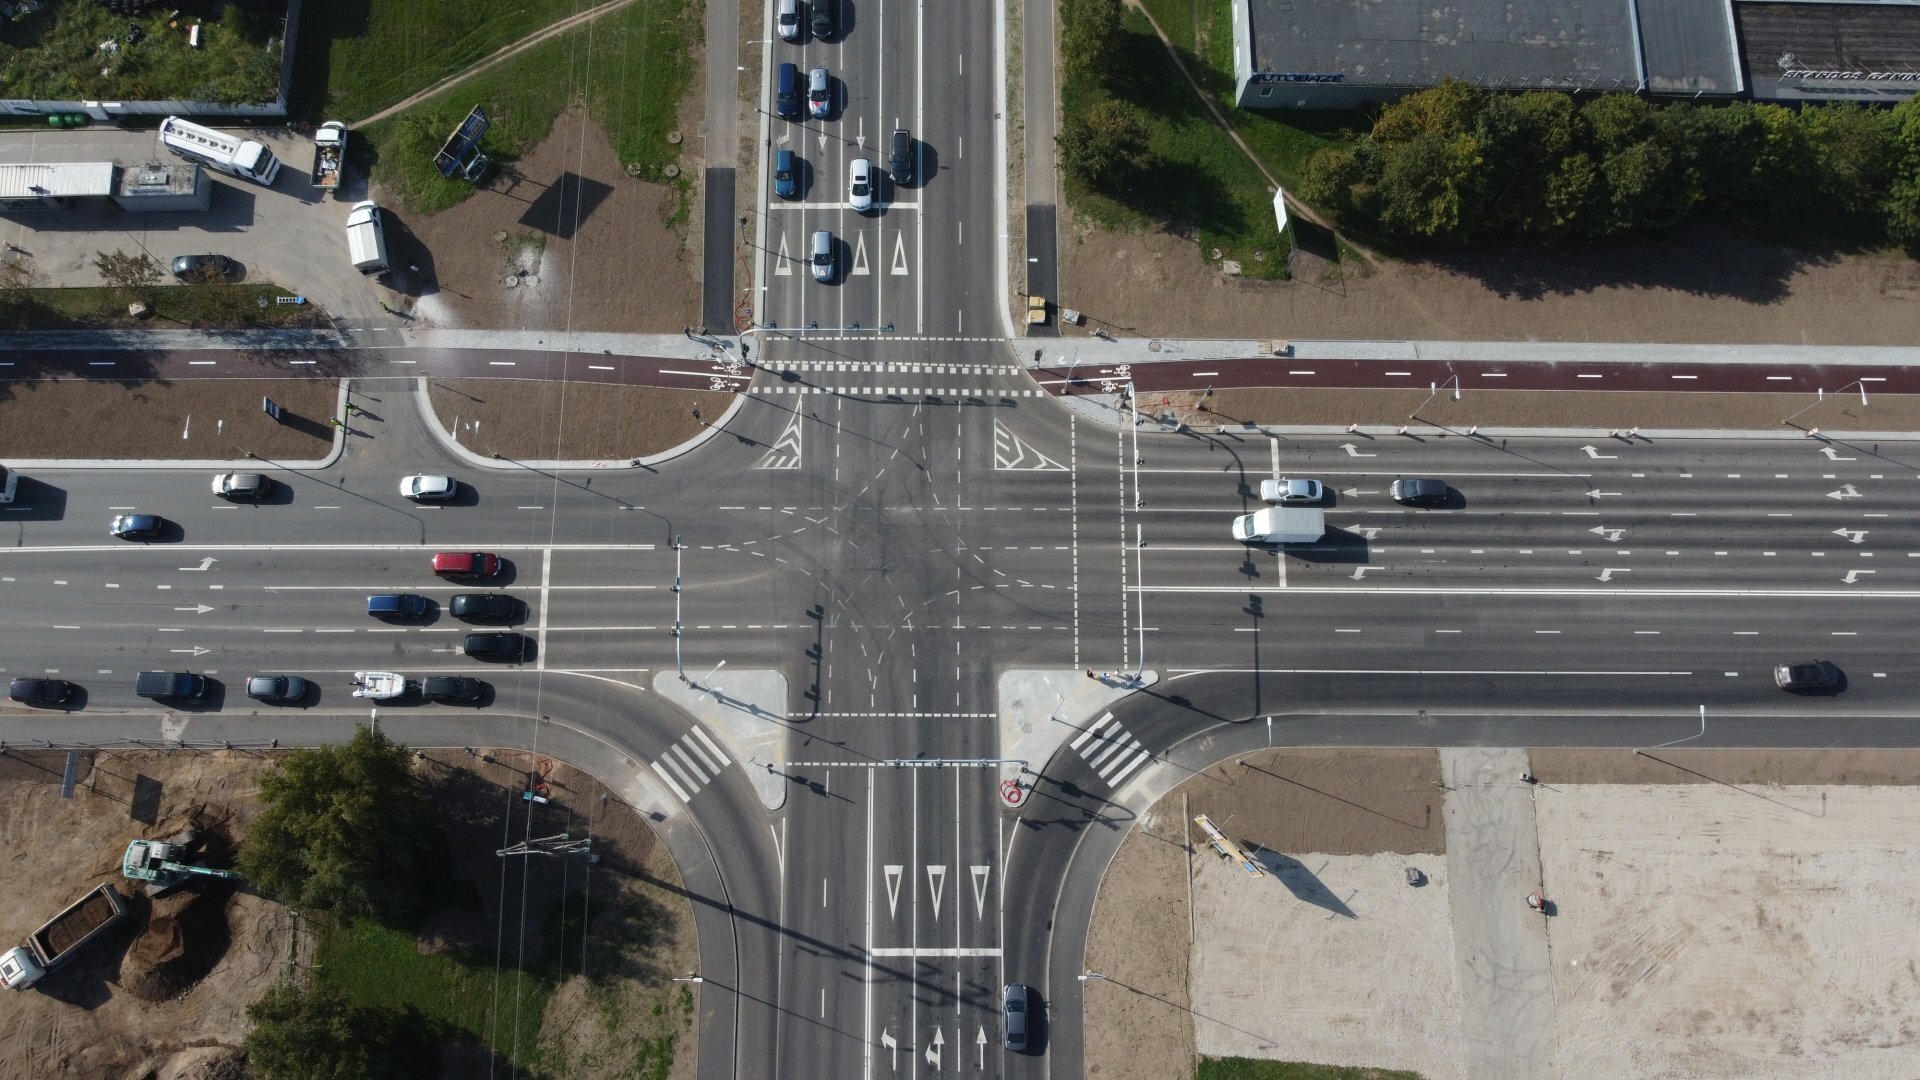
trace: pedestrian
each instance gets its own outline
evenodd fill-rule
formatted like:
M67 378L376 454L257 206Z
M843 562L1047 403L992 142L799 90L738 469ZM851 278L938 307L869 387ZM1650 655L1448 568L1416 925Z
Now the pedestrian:
M1088 666L1085 670L1086 677L1091 679L1096 677L1094 669Z

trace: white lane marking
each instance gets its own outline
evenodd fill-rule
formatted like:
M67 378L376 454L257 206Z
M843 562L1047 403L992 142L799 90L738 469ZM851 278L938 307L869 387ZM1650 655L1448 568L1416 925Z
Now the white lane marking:
M949 957L953 958L976 957L998 957L1002 955L1001 949L996 947L943 947L933 946L923 947L909 946L907 947L878 947L870 950L870 955L881 957Z
M540 616L536 634L538 654L536 660L536 670L544 671L547 665L547 629L551 572L552 552L550 548L543 553L540 592Z

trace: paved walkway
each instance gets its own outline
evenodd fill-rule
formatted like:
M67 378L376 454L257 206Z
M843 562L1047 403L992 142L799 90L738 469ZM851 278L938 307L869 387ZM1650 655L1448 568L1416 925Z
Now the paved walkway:
M1518 778L1528 768L1525 750L1473 747L1440 749L1442 772L1447 790L1443 808L1447 841L1447 864L1466 1074L1479 1080L1549 1080L1557 1075L1547 918L1526 906L1526 897L1542 886L1532 787Z

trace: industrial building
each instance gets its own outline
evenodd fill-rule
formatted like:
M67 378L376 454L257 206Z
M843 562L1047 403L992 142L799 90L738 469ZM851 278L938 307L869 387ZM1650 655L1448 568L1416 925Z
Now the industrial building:
M129 211L142 212L206 210L211 204L213 185L200 165L187 162L170 161L125 164L113 162L0 164L0 213L54 212L95 207L110 201Z
M1633 92L1666 98L1895 101L1920 91L1920 0L1863 0L1859 2L1726 0L1464 0L1232 0L1237 99L1244 108L1344 109L1397 98L1453 78L1486 88Z

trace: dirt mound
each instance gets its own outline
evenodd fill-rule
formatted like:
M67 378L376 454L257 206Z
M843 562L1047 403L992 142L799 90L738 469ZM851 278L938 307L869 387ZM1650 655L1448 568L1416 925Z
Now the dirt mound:
M194 891L180 892L155 900L149 921L130 949L122 973L121 986L146 1001L164 1001L179 995L203 978L225 956L234 936L228 920L228 906L235 890L228 882L209 882Z

